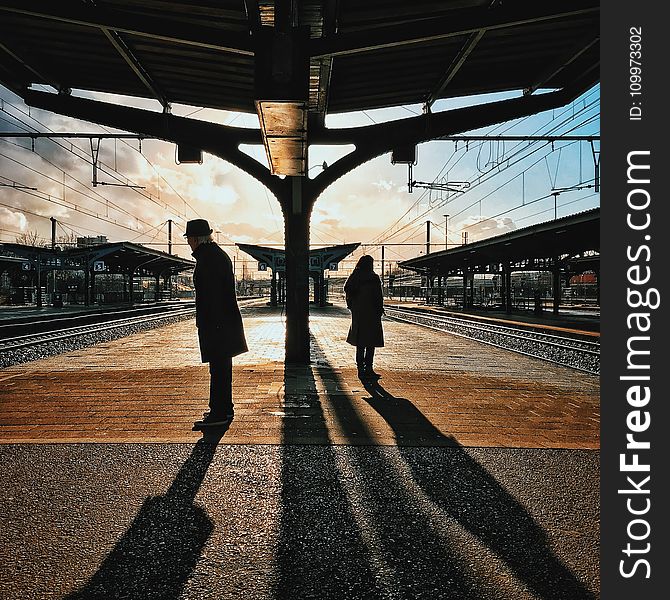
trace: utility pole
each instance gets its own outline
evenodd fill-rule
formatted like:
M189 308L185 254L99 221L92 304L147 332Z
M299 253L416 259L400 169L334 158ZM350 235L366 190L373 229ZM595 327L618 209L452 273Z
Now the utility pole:
M444 214L445 220L445 250L448 250L448 222L449 214Z
M56 233L56 225L57 221L54 217L50 217L51 225L51 249L53 250L55 249Z
M51 225L51 247L52 253L54 252L56 243L56 225L57 221L54 217L50 217ZM52 271L52 304L55 300L56 288L56 268L54 263ZM51 260L56 260L54 255Z
M385 248L383 244L381 247L381 277L382 289L384 286L384 278L385 252Z
M426 254L427 256L430 252L430 227L431 223L429 219L426 222Z
M172 254L172 219L168 219L168 254Z

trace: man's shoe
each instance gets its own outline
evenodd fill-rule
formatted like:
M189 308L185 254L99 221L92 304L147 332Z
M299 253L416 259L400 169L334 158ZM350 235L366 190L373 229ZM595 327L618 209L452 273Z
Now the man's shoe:
M232 413L227 415L213 415L209 412L202 420L195 423L195 425L199 427L218 426L222 426L230 424L232 421L234 416Z

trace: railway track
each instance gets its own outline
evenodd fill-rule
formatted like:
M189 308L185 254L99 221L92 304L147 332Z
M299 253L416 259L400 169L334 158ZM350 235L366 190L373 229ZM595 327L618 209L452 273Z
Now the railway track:
M147 324L170 317L176 317L193 316L195 309L192 302L190 306L180 307L166 307L162 310L156 310L149 313L134 314L133 310L122 311L118 313L107 313L75 316L62 319L62 323L51 321L34 321L26 326L39 331L8 337L0 336L0 354L36 345L59 341L84 335L88 335L141 324ZM3 328L8 326L0 326L0 335ZM54 324L59 328L53 329ZM47 331L41 331L44 327ZM82 324L75 324L82 321Z
M573 335L557 335L527 328L495 324L469 318L435 314L405 308L385 307L386 317L395 320L411 323L475 340L495 346L595 374L600 373L600 346L598 342Z

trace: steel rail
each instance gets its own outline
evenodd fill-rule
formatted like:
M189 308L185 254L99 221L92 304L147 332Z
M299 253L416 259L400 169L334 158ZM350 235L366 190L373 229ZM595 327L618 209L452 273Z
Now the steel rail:
M8 352L42 343L56 342L65 339L119 328L158 320L170 317L187 315L195 313L195 307L176 310L170 310L157 314L141 315L134 317L108 320L101 322L44 332L29 334L6 339L0 342L0 352Z
M393 307L391 310L409 315L445 322L452 323L469 328L486 332L494 331L499 332L510 337L515 337L526 340L537 340L552 345L560 347L568 347L578 349L583 349L588 352L599 354L599 343L546 333L535 332L518 327L513 327L490 323L477 323L469 319L437 314L429 314L413 311L409 309L402 309Z

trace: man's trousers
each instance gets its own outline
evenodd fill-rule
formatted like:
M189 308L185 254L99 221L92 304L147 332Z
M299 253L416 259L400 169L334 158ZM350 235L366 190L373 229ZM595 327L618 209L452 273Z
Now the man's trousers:
M233 414L232 387L232 357L227 356L213 358L209 363L210 377L210 395L209 404L211 415L223 416Z

